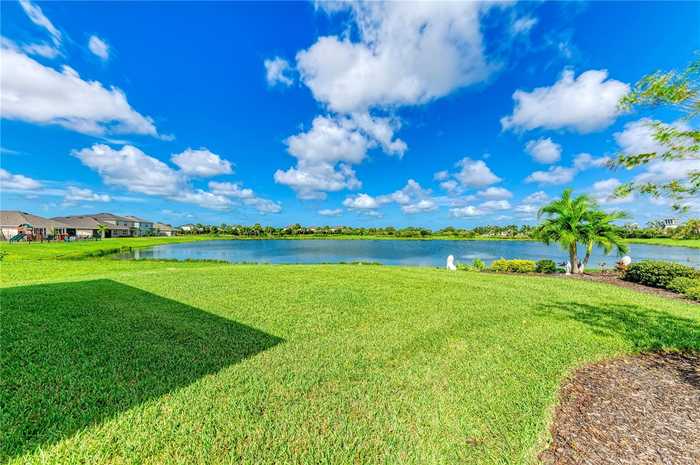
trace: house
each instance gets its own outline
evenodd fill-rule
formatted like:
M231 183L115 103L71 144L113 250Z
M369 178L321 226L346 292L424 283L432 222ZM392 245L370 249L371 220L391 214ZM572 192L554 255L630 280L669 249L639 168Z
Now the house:
M135 229L135 235L142 236L152 235L154 232L154 222L130 215L126 215L125 218L133 221Z
M662 220L663 226L666 229L675 229L679 226L678 221L677 219L673 218L667 218Z
M177 230L170 225L169 224L159 223L155 223L154 225L154 229L157 235L162 236L172 236L176 235Z
M186 224L181 226L180 227L179 229L185 232L189 232L197 230L196 225L192 224Z
M110 229L110 237L127 237L135 235L137 234L136 222L132 219L108 213L96 213L98 214L84 215L85 216L91 217L100 223L104 223Z
M72 237L85 238L100 237L99 227L104 224L109 230L109 225L99 222L92 217L88 216L70 216L66 217L56 217L52 219L61 222L67 225L67 234ZM112 236L108 229L105 235L108 236Z
M41 240L48 239L49 236L54 237L67 234L67 225L57 220L42 217L25 212L19 211L9 211L5 210L0 212L0 239L8 241L22 233L28 240Z

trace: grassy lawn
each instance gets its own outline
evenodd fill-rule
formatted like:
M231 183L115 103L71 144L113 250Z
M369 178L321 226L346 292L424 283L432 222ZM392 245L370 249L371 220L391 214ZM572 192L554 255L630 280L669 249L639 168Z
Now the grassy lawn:
M546 442L548 423L560 383L575 366L614 355L659 348L700 350L700 306L595 283L561 278L498 275L416 268L346 265L287 266L121 261L108 259L52 260L46 257L71 255L78 244L34 245L16 249L2 262L0 276L2 306L0 386L0 462L56 464L276 463L529 464Z
M687 239L683 240L679 239L658 238L656 239L627 239L626 241L630 243L647 244L667 246L680 247L696 248L700 248L700 239Z

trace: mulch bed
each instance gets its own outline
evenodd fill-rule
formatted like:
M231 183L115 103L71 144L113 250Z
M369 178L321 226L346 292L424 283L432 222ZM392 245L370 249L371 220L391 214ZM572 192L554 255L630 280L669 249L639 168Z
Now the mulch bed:
M570 278L579 279L610 284L641 292L655 295L663 297L682 300L688 302L694 302L683 295L669 291L665 289L656 288L623 280L614 274L585 274L581 275L561 276L568 279Z
M604 464L627 465L700 465L700 352L683 353L667 352L636 355L599 362L577 370L563 387L551 430L552 445L538 456L545 465L600 465Z

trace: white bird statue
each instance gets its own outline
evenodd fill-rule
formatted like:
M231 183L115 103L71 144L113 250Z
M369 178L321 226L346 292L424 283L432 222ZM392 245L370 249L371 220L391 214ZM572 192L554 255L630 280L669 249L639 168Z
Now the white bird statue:
M454 263L454 257L453 255L449 255L447 258L446 265L447 270L455 271L457 269Z
M572 266L571 262L567 260L565 268L566 274L566 275L570 275L571 274Z
M626 255L621 258L620 263L625 266L629 266L631 264L632 260L630 256Z

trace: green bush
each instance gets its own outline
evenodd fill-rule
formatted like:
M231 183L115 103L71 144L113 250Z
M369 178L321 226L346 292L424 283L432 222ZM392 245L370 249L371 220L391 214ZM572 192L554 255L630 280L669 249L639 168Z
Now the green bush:
M642 261L631 265L624 272L623 279L629 281L634 282L653 287L666 288L674 278L683 277L694 278L698 275L698 271L691 267L674 263L659 261Z
M471 266L467 264L457 264L456 267L458 270L463 271L471 271L475 269Z
M545 259L544 260L540 260L536 262L536 272L541 273L554 273L558 270L556 264L553 260Z
M689 298L695 301L696 301L700 302L700 285L687 289L684 294Z
M479 271L483 271L486 267L485 263L480 259L479 258L475 258L472 264L472 266L475 270Z
M500 259L493 261L491 265L491 270L497 272L524 273L530 273L535 272L536 268L535 262L531 260L520 260L516 259L512 260L507 260L501 257Z
M695 278L683 277L677 277L672 279L666 287L669 290L678 293L685 294L687 290L691 289L691 288L700 286L700 279Z

